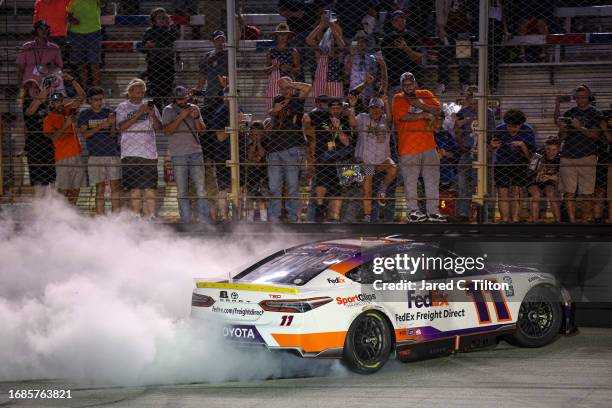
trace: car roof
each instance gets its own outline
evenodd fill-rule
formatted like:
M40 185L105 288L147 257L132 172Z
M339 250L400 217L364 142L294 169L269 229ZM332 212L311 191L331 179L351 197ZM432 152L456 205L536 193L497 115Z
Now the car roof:
M344 248L353 248L357 250L363 250L386 246L391 246L401 244L414 243L414 240L400 238L397 236L371 237L363 237L359 236L357 237L353 237L322 241L305 245L303 246L322 246Z

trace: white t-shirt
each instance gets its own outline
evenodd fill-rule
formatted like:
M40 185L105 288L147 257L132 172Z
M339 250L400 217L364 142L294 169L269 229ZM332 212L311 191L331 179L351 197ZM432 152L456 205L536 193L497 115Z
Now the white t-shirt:
M143 114L131 127L121 132L121 158L128 157L139 157L149 159L157 159L158 155L157 151L155 130L153 126L153 122L148 116L148 114ZM116 109L116 120L117 126L122 122L132 117L138 110L142 104L133 104L128 100L119 104ZM154 111L156 116L161 122L161 115L155 106Z

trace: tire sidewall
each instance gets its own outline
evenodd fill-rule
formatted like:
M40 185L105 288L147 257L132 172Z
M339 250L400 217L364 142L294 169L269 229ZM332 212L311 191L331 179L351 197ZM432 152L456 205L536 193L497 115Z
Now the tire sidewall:
M368 374L376 372L382 368L389 358L392 346L392 339L389 324L382 314L376 311L370 310L361 314L354 319L349 328L345 342L344 348L343 359L344 363L353 371L362 374ZM359 359L356 353L355 346L355 330L364 318L369 318L378 319L382 325L383 329L383 351L381 356L375 364L367 364Z
M553 321L551 325L551 330L544 336L540 338L535 338L528 336L521 330L517 319L517 330L509 339L510 343L518 346L534 348L537 347L541 347L552 342L559 333L562 325L563 313L559 300L559 296L555 292L554 288L542 287L535 287L530 290L525 297L521 305L533 295L541 296L548 300L551 304L553 313Z

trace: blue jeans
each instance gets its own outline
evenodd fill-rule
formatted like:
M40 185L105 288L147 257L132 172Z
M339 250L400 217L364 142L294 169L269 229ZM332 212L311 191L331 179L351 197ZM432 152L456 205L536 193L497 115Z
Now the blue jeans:
M179 207L179 211L181 222L188 223L192 221L191 200L186 198L189 194L189 181L191 178L197 197L196 201L197 205L199 222L207 222L209 214L208 201L205 199L203 153L194 153L186 155L173 156L172 160L174 177L177 185L177 196Z
M281 213L281 202L280 197L282 196L283 182L286 181L287 185L287 195L292 198L285 200L288 214L288 220L291 222L297 222L297 214L299 187L299 172L303 149L300 147L294 147L286 150L269 153L267 158L269 183L271 199L268 213L270 221L275 222L279 220Z

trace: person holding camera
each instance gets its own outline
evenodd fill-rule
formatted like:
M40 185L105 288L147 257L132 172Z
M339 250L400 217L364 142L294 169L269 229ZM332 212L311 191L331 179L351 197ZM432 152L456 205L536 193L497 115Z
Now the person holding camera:
M168 150L172 161L174 177L177 185L177 197L179 205L179 211L181 222L186 223L194 222L191 209L191 201L189 197L189 181L191 180L195 191L199 223L207 222L209 211L204 189L204 164L202 151L199 138L199 133L205 131L206 127L197 106L189 103L189 90L181 85L174 89L174 102L165 107L162 114L162 123L164 127L164 132L168 137Z
M78 124L81 134L85 139L89 155L88 164L89 185L96 187L96 214L101 215L105 214L105 185L108 180L111 191L111 206L113 212L120 211L121 189L121 173L120 150L117 137L115 118L115 112L108 107L104 106L104 90L100 87L95 86L88 90L87 95L90 107L79 114Z
M76 131L75 126L78 109L85 98L85 92L75 79L65 73L64 79L71 83L77 94L77 98L71 102L64 104L64 94L54 91L49 97L49 112L43 122L43 129L44 135L52 140L55 151L54 155L57 175L56 186L60 193L64 195L72 205L76 205L80 188L86 186L86 179L85 170L81 160L81 146Z
M120 103L116 109L116 119L117 127L121 133L121 141L122 185L124 189L129 191L131 209L139 215L142 211L145 217L154 218L156 214L156 193L158 178L157 163L158 155L156 143L156 130L161 130L162 126L160 114L153 101L144 102L144 97L146 90L146 83L139 78L135 78L129 82L126 89L128 100Z
M535 130L526 122L526 118L523 112L517 109L510 109L504 115L504 122L498 126L490 143L491 147L496 153L495 158L494 177L499 196L499 209L503 223L519 222L521 190L528 185L529 179L528 167L531 156L535 149L536 143Z
M432 124L433 117L441 113L441 102L428 90L417 89L417 83L413 73L406 72L401 75L400 82L403 91L395 94L393 98L392 111L397 133L399 158L404 184L404 188L407 204L408 222L443 222L447 220L439 213L439 199L440 161L437 151ZM422 176L425 190L427 214L422 213L418 205L417 183L420 175Z
M575 90L573 96L576 106L568 110L558 119L559 137L563 143L560 166L560 190L563 194L566 202L570 224L576 222L576 204L575 200L577 192L582 205L582 221L586 223L591 222L593 218L592 209L592 202L595 190L597 155L597 141L603 128L605 128L605 122L603 114L592 105L595 99L590 88L585 84L581 84Z

